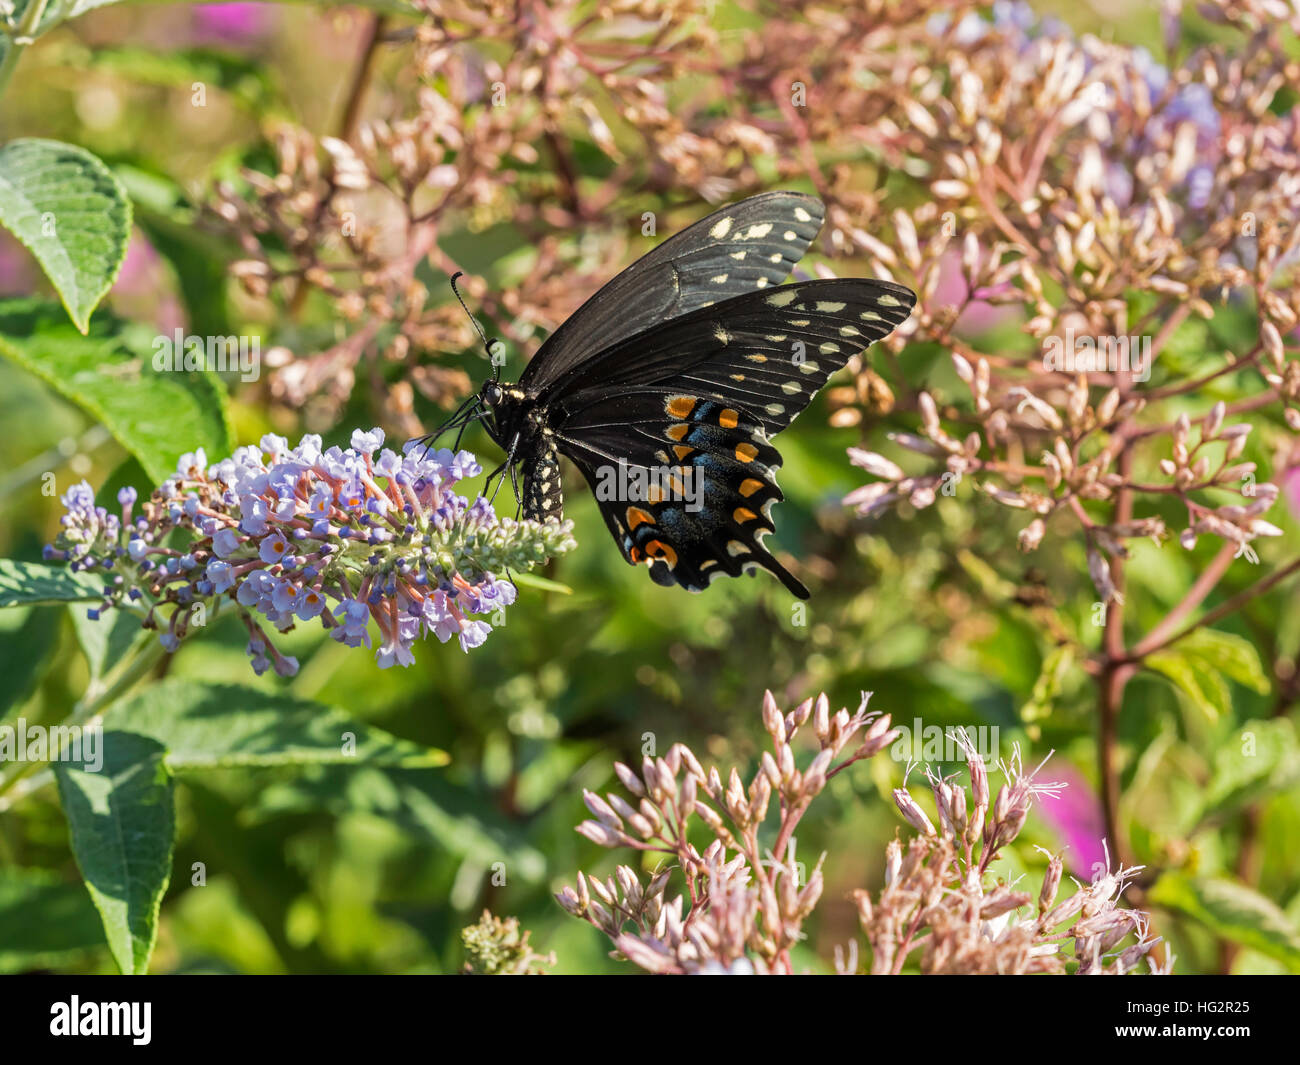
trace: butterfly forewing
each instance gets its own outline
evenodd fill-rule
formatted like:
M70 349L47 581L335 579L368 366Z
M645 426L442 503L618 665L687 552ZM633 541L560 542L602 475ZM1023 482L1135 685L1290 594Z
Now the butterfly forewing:
M607 283L556 330L537 352L519 382L533 396L552 390L568 375L583 375L588 361L626 339L681 316L739 295L779 285L807 250L823 223L824 207L817 198L791 191L760 194L719 210L668 239Z
M789 424L833 374L853 356L906 320L916 299L910 290L890 282L861 279L834 279L800 282L769 291L751 293L693 313L625 341L590 360L583 370L584 388L551 401L556 411L566 415L581 408L585 390L660 384L693 394L717 396L750 411L771 437Z

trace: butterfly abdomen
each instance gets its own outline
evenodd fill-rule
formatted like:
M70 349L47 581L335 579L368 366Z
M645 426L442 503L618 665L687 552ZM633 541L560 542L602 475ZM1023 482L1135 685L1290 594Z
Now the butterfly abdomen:
M539 440L535 458L524 464L523 503L523 517L528 520L545 521L560 521L564 510L558 449L548 435Z

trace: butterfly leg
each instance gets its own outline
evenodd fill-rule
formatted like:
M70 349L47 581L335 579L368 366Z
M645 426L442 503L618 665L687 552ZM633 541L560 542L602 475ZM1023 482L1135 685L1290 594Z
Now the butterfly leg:
M491 502L495 501L496 496L504 480L504 471L509 469L512 482L518 496L515 468L515 457L520 439L520 434L516 433L508 450L505 461L489 474L484 485L485 496L493 478L500 475L500 480L489 498Z

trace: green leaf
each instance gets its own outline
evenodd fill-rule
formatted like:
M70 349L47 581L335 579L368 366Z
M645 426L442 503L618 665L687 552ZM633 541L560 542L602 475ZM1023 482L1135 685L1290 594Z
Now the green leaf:
M1287 718L1249 721L1216 748L1213 774L1205 793L1202 818L1226 814L1266 795L1284 790L1300 782L1300 746L1294 724Z
M1147 666L1169 679L1188 701L1208 718L1214 720L1230 710L1230 691L1221 674L1211 666L1207 666L1198 656L1175 649L1150 654L1145 660Z
M234 685L215 685L175 679L151 686L114 707L113 726L150 737L167 747L166 764L175 771L241 766L267 766L317 764L376 764L411 767L441 766L447 763L446 753L405 741L376 728L356 722L341 711L316 703L280 694Z
M131 206L123 187L100 159L82 148L49 140L22 138L0 147L0 222L31 251L50 280L80 333L86 334L91 313L111 287L124 260L131 235Z
M71 956L104 946L104 933L98 914L80 884L68 882L45 870L0 867L0 973L11 973L54 966L66 961Z
M1270 684L1254 646L1242 637L1212 629L1202 629L1194 631L1168 648L1147 656L1146 664L1172 681L1192 704L1212 720L1231 710L1231 693L1225 677L1261 694L1270 691Z
M5 679L0 688L0 720L4 719L11 709L22 705L34 689L48 657L58 641L61 610L38 607L26 611L12 610L0 614L0 676Z
M101 733L103 763L97 772L87 763L56 762L54 770L63 811L69 823L72 849L93 901L100 914L111 952L122 973L144 974L156 939L159 907L170 876L175 832L174 781L164 762L165 750L156 740L126 732L114 731Z
M0 559L0 608L28 604L93 601L102 598L103 580L86 573L73 573L67 567Z
M1176 644L1177 648L1197 656L1207 663L1212 665L1229 678L1260 694L1267 694L1272 686L1260 660L1257 647L1245 638L1232 634L1212 629L1197 629Z
M56 307L46 302L27 299L0 301L0 354L37 376L104 425L159 484L174 472L178 457L203 446L212 462L231 453L225 389L216 373L153 370L153 331L147 327L128 324L108 314L97 317L88 336L81 336L63 320ZM146 497L151 486L138 486Z
M273 784L262 791L251 814L256 822L290 814L324 810L337 817L360 812L371 814L435 845L440 850L465 858L500 857L527 882L538 883L546 877L547 856L532 843L524 826L496 811L485 793L450 783L440 774L417 773L384 767L368 767L344 774L338 767L322 767Z
M1192 878L1180 873L1164 873L1151 889L1149 897L1155 904L1183 913L1204 925L1217 935L1283 962L1292 973L1300 973L1300 933L1284 912L1268 899L1236 881L1213 878Z
M142 617L128 610L114 609L102 612L98 620L91 620L83 607L69 606L79 644L86 656L92 678L99 679L127 654L137 640L155 640L157 636L142 629Z

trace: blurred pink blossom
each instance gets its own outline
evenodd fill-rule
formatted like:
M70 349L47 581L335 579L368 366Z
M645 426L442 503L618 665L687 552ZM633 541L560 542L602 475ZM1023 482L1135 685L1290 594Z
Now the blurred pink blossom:
M111 291L113 305L118 311L132 317L143 318L155 324L161 332L168 333L187 324L182 306L175 294L173 282L163 261L155 249L140 233L136 231L129 245L127 254Z
M946 305L960 306L968 297L968 287L963 276L961 252L954 249L945 253L940 261L938 283L930 304L936 307ZM957 323L957 331L964 335L976 335L993 328L1015 314L1015 309L1008 305L997 305L973 298L962 312Z
M1278 478L1278 483L1292 515L1300 520L1300 464L1294 464L1287 467Z
M235 43L257 37L269 27L273 16L267 5L255 3L222 3L224 4L197 5L193 13L196 39L201 41Z
M1090 877L1097 866L1107 863L1102 843L1105 835L1103 815L1099 799L1090 785L1074 767L1064 762L1053 762L1051 775L1069 784L1057 794L1040 796L1038 811L1059 836L1065 848L1064 859L1071 872L1077 875Z

